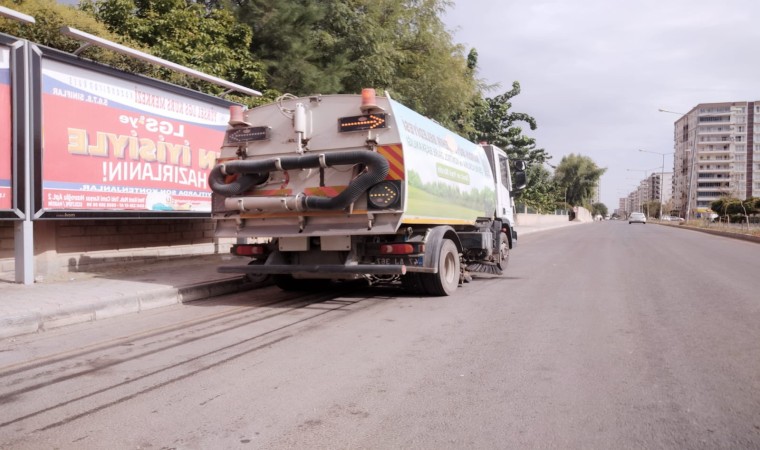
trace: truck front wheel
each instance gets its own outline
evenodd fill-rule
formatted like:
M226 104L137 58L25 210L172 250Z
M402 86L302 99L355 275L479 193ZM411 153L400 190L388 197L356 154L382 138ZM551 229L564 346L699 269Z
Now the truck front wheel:
M438 272L434 274L419 274L422 280L428 295L445 296L452 295L458 287L461 273L459 252L454 242L449 239L442 239L437 265Z
M504 233L500 233L499 258L497 262L497 266L502 272L506 270L509 261L510 251L508 239L507 235Z

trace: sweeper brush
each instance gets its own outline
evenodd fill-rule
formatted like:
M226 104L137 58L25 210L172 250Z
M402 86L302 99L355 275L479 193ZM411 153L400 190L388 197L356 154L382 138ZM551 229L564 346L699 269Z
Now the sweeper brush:
M483 273L487 274L496 275L502 275L502 270L495 264L484 263L480 262L476 262L471 264L467 266L467 270L471 272Z

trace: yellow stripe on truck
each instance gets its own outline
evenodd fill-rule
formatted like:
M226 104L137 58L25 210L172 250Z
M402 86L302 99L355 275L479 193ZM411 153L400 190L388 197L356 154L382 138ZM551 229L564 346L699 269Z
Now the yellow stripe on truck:
M453 225L472 225L476 222L467 220L455 219L446 219L424 218L416 218L404 217L402 220L402 224L430 224Z

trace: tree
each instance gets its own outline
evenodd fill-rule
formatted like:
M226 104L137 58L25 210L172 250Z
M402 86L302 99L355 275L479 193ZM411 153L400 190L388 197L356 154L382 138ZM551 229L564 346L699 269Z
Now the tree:
M595 189L598 185L600 178L605 172L607 168L600 168L588 157L580 155L570 154L562 158L555 171L555 182L559 185L567 188L567 202L574 206L578 206L589 205Z
M398 26L394 28L394 23L383 18L383 28L394 30L396 37L394 45L398 50L395 73L388 88L403 103L420 113L434 119L446 127L461 133L467 129L471 122L472 105L481 95L472 60L473 54L465 56L464 47L453 43L451 34L447 31L440 17L449 5L448 0L396 0L384 3L393 4L398 18ZM371 0L363 0L363 4L372 4Z
M760 198L750 197L749 199L743 200L733 197L727 197L727 196L711 202L711 209L725 218L726 222L731 222L731 216L736 216L735 219L744 218L748 224L749 222L749 215L757 214L760 210Z
M328 59L331 38L324 22L331 20L328 14L328 2L317 2L310 0L251 0L238 2L236 9L237 17L252 33L252 38L247 44L247 51L263 63L266 72L267 84L278 91L291 93L296 95L339 92L341 87L340 80L344 75L342 67L344 56L335 54L335 60Z
M533 165L526 169L527 184L525 189L520 194L519 201L540 213L546 213L551 212L558 208L564 201L563 191L559 189L553 181L551 174L547 169L540 165Z
M440 17L449 3L445 0L388 0L380 2L367 0L252 0L238 3L237 10L239 18L254 31L250 51L264 62L271 88L297 95L343 93L356 93L366 87L375 87L380 93L387 89L396 100L454 130L459 130L471 124L470 118L473 100L479 97L480 91L462 47L454 44Z
M554 209L560 200L564 201L564 187L559 188L542 165L551 158L544 149L536 147L535 139L525 136L517 123L522 122L527 123L531 130L535 130L537 126L536 120L529 115L511 111L512 104L510 100L520 93L520 84L515 80L511 90L492 98L482 98L475 103L472 130L468 134L468 138L475 142L487 142L505 150L511 160L524 160L528 167L526 188L521 194L521 201L539 211L546 212ZM477 61L476 53L470 52L469 65L474 67Z
M547 161L551 158L544 149L536 148L535 139L524 135L521 127L517 126L518 122L526 122L531 130L535 130L537 126L536 120L528 114L511 111L512 105L510 100L519 94L521 90L519 82L515 81L511 90L491 98L484 98L475 105L474 114L474 130L468 136L473 142L487 142L505 150L512 160L522 159L529 165L540 165Z
M0 18L0 31L42 45L70 53L78 49L81 43L60 33L60 28L64 26L70 26L85 32L144 51L141 45L110 31L89 12L80 10L72 6L59 3L53 0L27 0L23 2L13 4L12 8L35 18L35 24L24 24L8 19ZM101 49L97 47L87 48L87 58L119 69L137 73L142 73L149 69L148 65L139 61Z
M594 216L599 215L603 217L606 217L608 213L608 209L606 205L602 203L593 203L591 206L591 214Z
M661 218L659 217L660 207L660 202L656 200L650 200L643 203L642 202L641 209L644 213L645 212L648 217Z
M83 0L80 4L81 9L90 13L107 27L109 31L146 47L152 55L248 87L264 89L263 65L253 59L249 51L252 35L249 28L238 23L233 14L229 11L186 0ZM165 69L159 69L158 77L170 82L217 95L223 92L223 88Z
M78 49L82 43L60 33L60 28L66 25L126 46L245 86L264 89L263 67L252 58L248 48L251 38L250 29L240 25L229 11L186 0L83 0L77 8L50 0L28 0L13 6L18 10L35 17L36 24L22 24L0 19L0 31L69 53ZM124 71L145 75L213 94L222 94L223 88L130 57L93 46L83 50L82 56ZM253 103L247 98L235 98L239 101Z

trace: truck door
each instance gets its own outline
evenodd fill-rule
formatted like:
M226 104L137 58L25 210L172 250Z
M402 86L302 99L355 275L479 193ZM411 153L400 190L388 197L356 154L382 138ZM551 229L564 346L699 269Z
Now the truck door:
M514 223L513 218L513 207L510 195L511 183L509 165L509 161L506 153L499 149L494 148L495 152L497 177L497 210L500 217L508 219L510 223Z

